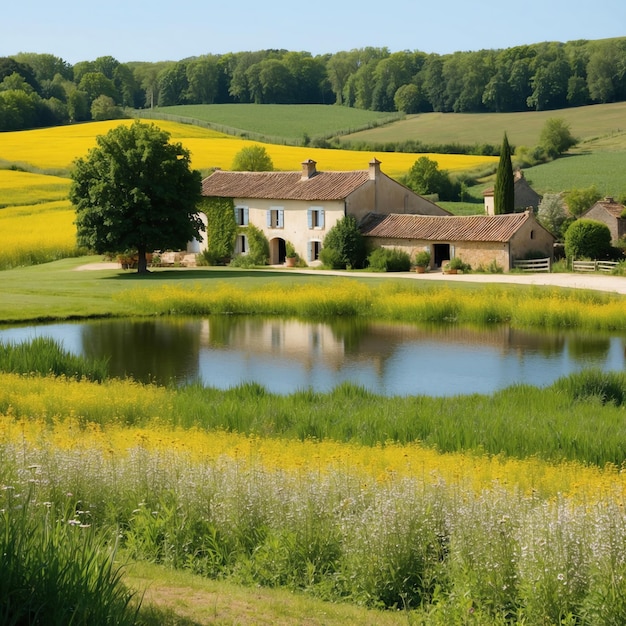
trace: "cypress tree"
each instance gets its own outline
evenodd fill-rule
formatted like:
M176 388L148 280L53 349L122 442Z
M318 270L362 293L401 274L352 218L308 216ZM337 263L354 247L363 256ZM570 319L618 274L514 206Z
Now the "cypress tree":
M511 151L507 136L505 131L500 154L500 158L496 175L496 180L494 190L494 214L514 213L514 181L511 157Z

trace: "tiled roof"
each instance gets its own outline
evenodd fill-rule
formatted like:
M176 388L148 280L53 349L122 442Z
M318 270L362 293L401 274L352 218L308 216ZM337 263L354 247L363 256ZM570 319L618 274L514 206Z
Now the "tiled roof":
M620 217L625 208L624 205L614 201L613 199L607 199L596 202L593 208L599 205L603 207L608 213L617 218L621 218Z
M409 239L450 242L464 241L507 242L530 217L529 213L520 213L496 215L456 216L427 216L411 214L393 214L387 215L371 214L367 216L361 225L361 233L366 236L388 238Z
M319 200L343 200L369 180L369 171L363 170L340 172L317 172L309 178L303 178L301 172L237 172L217 170L202 182L202 192L204 196L240 198L296 200L314 201Z

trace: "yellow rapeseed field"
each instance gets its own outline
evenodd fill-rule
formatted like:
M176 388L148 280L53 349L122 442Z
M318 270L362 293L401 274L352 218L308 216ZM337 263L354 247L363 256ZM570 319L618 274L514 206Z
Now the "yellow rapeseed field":
M59 177L12 170L0 170L0 208L15 205L32 204L67 199L70 183L69 179Z
M0 161L24 164L46 170L68 170L75 159L85 155L95 144L96 137L121 124L131 124L134 120L116 120L0 134ZM366 152L261 144L267 149L277 170L298 170L302 161L310 158L316 161L320 170L343 170L366 169L369 161L375 157L381 160L383 172L394 177L404 175L422 154ZM158 120L157 125L171 135L172 140L181 142L191 153L193 167L203 170L214 167L230 169L234 156L245 146L258 143L222 134L195 126ZM439 168L451 171L472 169L498 161L494 157L457 155L432 154L428 156L438 162Z

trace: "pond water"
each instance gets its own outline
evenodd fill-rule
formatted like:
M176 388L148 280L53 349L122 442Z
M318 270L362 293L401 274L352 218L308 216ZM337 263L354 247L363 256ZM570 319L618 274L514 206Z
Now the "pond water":
M108 357L111 376L131 376L144 382L184 384L199 381L204 385L224 389L246 382L256 382L271 392L285 395L304 388L327 392L346 380L382 395L415 395L444 396L473 393L490 393L517 383L547 386L560 377L588 367L619 371L626 368L626 335L597 333L549 332L512 329L504 326L482 329L454 326L427 326L373 323L356 320L341 320L331 323L304 322L299 320L221 316L208 318L133 320L107 320L0 328L0 342L19 342L39 336L51 336L73 353L93 358Z

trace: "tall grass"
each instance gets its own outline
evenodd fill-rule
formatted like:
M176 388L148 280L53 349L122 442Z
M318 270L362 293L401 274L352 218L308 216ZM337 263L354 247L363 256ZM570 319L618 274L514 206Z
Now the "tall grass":
M221 429L264 437L277 437L305 441L309 439L348 442L371 446L390 443L409 444L418 442L442 452L476 452L523 459L535 457L553 461L570 460L602 466L609 464L622 467L626 426L623 418L624 406L615 399L626 392L626 375L619 373L590 373L563 379L546 389L520 385L509 388L490 396L477 395L436 398L421 396L391 398L376 396L360 388L344 384L329 393L303 391L287 396L274 395L255 385L244 385L225 391L197 386L174 389L139 384L132 381L108 380L98 384L63 378L37 377L6 374L0 375L0 412L20 418L53 420L56 415L73 414L83 423L94 423L103 427L115 423L145 427L155 422L179 428Z
M296 316L318 319L341 316L355 316L406 322L451 322L463 324L507 323L516 327L575 328L614 330L626 328L623 297L600 292L543 288L522 289L509 286L490 286L474 290L463 290L421 285L411 281L373 286L345 279L322 285L315 282L297 285L276 283L246 290L224 282L206 288L198 284L192 289L170 285L157 289L131 289L118 295L119 300L139 311L152 314L206 315L228 313Z
M29 341L18 343L0 343L0 371L13 373L28 374L36 373L44 375L51 374L57 376L62 376L99 381L107 377L108 367L106 359L88 359L74 355L68 351L63 349L59 343L49 337L39 337Z
M134 594L127 590L121 580L122 569L115 562L115 532L107 532L104 526L92 527L89 511L81 510L76 501L68 496L60 506L50 501L39 501L34 498L28 483L5 484L0 494L0 551L2 555L2 575L0 579L0 623L4 625L20 624L62 626L73 624L89 626L129 625L137 623L138 606L132 602Z
M621 482L602 494L590 488L582 499L561 495L545 498L534 492L526 493L496 477L479 490L473 489L471 472L460 473L448 483L435 471L414 470L410 476L388 472L378 478L349 463L327 466L328 457L316 459L315 451L292 470L271 468L252 450L220 456L208 450L198 459L183 445L150 447L129 430L124 452L106 443L106 438L88 430L64 447L52 437L40 437L35 445L22 436L3 438L0 480L20 491L30 488L35 499L67 512L64 519L78 522L76 526L91 524L93 531L119 525L122 547L132 557L246 584L302 590L329 600L342 600L375 607L415 609L415 617L442 624L454 614L473 615L479 624L530 623L560 624L574 615L580 624L619 624L626 620L626 561L623 550L626 534ZM168 438L168 431L156 431L153 435ZM30 538L19 533L19 542Z

